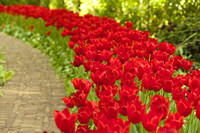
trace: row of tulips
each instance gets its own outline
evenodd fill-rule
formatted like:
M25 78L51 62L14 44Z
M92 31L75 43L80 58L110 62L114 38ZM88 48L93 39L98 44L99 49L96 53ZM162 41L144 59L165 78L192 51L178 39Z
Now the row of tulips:
M75 78L72 82L76 91L69 97L62 98L67 107L62 111L54 111L55 121L57 126L61 132L70 133L77 132L75 133L86 132L96 133L104 132L108 133L115 132L123 133L130 132L144 132L169 133L192 132L199 132L200 106L200 70L191 70L193 62L184 59L182 56L174 55L176 48L171 44L166 42L158 43L156 39L149 37L150 33L146 31L132 30L133 23L129 22L124 23L127 26L122 26L113 19L88 15L82 17L78 14L64 9L57 9L51 10L48 8L43 7L19 5L11 6L6 6L0 5L0 11L6 13L14 15L23 15L27 18L31 17L36 19L41 18L46 22L45 26L56 26L57 30L63 30L61 34L63 37L70 36L69 47L74 50L75 54L74 60L72 64L76 67L83 65L86 73L90 74L90 80ZM52 33L48 30L47 35ZM183 71L185 74L178 74Z

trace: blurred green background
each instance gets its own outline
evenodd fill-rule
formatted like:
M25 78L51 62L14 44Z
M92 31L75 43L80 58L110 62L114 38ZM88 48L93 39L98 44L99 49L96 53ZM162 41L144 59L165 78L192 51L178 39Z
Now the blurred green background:
M23 4L28 4L48 7L52 9L59 8L65 8L79 13L80 15L91 14L99 16L107 16L114 19L123 25L127 21L135 22L134 23L133 29L136 29L144 31L147 30L151 33L151 37L157 38L159 42L166 41L174 44L175 45L180 46L179 52L186 57L184 58L190 58L194 61L200 62L200 4L200 0L0 0L0 4L6 5Z
M13 0L1 0L0 3L4 5L24 4L28 4L48 7L53 8L65 8L72 11L81 13L79 15L90 14L101 16L106 16L117 19L115 20L123 24L126 21L130 21L135 22L134 29L147 30L153 33L153 32L157 31L159 26L164 23L168 23L170 21L175 23L179 23L181 19L187 17L192 14L193 15L197 15L200 11L200 0Z

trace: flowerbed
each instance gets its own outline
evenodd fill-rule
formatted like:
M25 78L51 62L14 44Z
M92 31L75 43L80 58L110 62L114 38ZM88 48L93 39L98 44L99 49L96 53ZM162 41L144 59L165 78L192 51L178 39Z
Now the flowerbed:
M74 49L75 55L72 64L76 67L84 66L85 72L89 79L77 78L72 80L75 90L70 92L68 97L62 98L67 107L62 111L54 111L55 122L58 128L64 133L79 132L135 132L179 133L181 132L186 133L190 132L195 133L199 132L200 106L200 70L191 70L193 62L183 59L183 57L178 55L174 55L176 48L170 43L164 42L158 43L156 39L149 38L150 32L144 31L132 30L133 23L126 21L126 27L121 26L115 20L105 17L101 18L96 16L88 15L81 17L76 13L71 12L64 9L51 10L43 7L18 5L14 6L6 6L0 5L0 11L15 16L24 16L27 18L41 18L46 22L45 26L55 26L58 31L62 30L61 35L64 37L70 36L70 40L67 47ZM46 35L52 35L51 31L47 31ZM32 26L31 30L34 30L34 26Z

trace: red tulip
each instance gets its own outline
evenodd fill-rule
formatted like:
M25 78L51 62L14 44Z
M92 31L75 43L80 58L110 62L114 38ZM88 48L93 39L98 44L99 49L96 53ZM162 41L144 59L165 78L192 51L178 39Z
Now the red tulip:
M183 65L183 69L187 71L191 69L193 64L193 62L189 60L188 60L184 62Z
M168 43L165 41L166 42L161 42L159 46L159 48L160 50L165 51L171 55L174 54L175 50L176 52L177 47L174 47L174 45L170 43Z
M128 22L128 20L125 24L128 29L131 29L133 25L133 22Z
M78 125L77 129L75 133L89 133L90 132L88 126L89 125Z
M78 110L78 119L81 124L87 124L90 120L91 117L92 119L92 113L89 107L85 106L81 108Z
M150 132L156 131L157 128L160 121L161 121L162 115L159 115L152 111L151 111L147 114L145 114L143 115L142 124L145 129Z
M108 119L117 119L118 118L119 108L119 103L118 105L117 101L113 100L109 101L101 101L100 99L99 103L99 107L102 112L106 115Z
M134 89L133 87L130 87L126 85L122 85L121 87L121 91L120 89L119 92L120 101L127 102L125 103L132 101L136 99L136 95L137 95L139 90L135 85Z
M69 48L73 49L76 44L76 42L72 41L70 41L68 42Z
M142 101L139 101L139 96L133 101L128 102L127 107L127 114L129 121L133 123L134 124L136 124L140 122L141 120L142 122L142 119L145 113L147 105L146 107L146 105L142 105Z
M74 101L73 97L66 97L62 98L63 101L68 108L73 108L74 106Z
M75 59L73 63L72 64L76 67L78 67L84 63L85 59L85 57L81 55L77 56L78 55L75 55Z
M164 61L163 60L151 59L152 67L154 73L156 73L159 69L161 67L164 65Z
M157 78L156 78L154 73L152 72L148 74L146 73L144 74L142 78L142 85L145 89L150 90L154 90L156 92L160 90L161 88L161 87L160 83L159 83Z
M190 77L188 80L188 86L190 90L199 88L200 84L200 78L195 76L194 77Z
M87 72L92 68L94 61L90 60L88 60L88 61L83 63L83 65L85 69L86 73Z
M121 63L124 64L129 58L129 49L127 45L122 45L118 47L118 57Z
M165 119L168 114L169 108L169 103L170 105L169 98L169 97L165 99L162 95L155 95L152 99L151 97L150 107L150 111L152 111L156 113L157 115L160 114L161 114L162 118L160 119Z
M61 31L61 35L64 37L69 34L70 31L68 29L64 29L62 33Z
M95 124L97 128L97 130L93 133L103 133L101 132L110 133L114 133L112 132L119 133L125 133L129 132L130 122L126 121L125 123L121 118L113 119L109 119L103 114L99 114L98 118L98 122Z
M187 91L188 92L187 96L188 100L192 105L193 106L197 106L197 105L200 100L200 89L196 88L197 89L193 89L190 93Z
M152 54L154 50L155 51L158 47L158 44L156 39L148 39L150 40L146 42L146 46L148 54Z
M152 57L151 58L155 60L164 61L166 62L169 58L170 56L168 53L160 50L156 51L153 51Z
M75 79L71 81L73 84L75 89L79 90L83 90L87 95L90 91L90 89L93 84L94 83L90 83L89 80L84 80L81 78L82 79L74 78Z
M168 93L171 93L172 91L172 87L173 89L174 84L172 79L165 79L167 80L163 80L163 90Z
M187 94L188 90L187 92L186 88L183 88L183 89L179 86L174 86L172 92L172 94L173 100L177 100L184 99L186 94Z
M168 117L165 121L165 126L169 127L169 128L178 130L179 129L183 126L184 122L184 117L178 112L177 111L174 115L173 112L170 112L170 113Z
M76 46L74 49L74 53L75 51L76 55L81 55L82 53L83 55L84 47ZM91 51L88 51L85 53L89 52ZM87 58L89 59L88 56ZM87 57L87 54L86 55ZM92 59L93 59L93 58L92 57Z
M112 58L113 54L114 53L110 50L103 50L101 54L101 55L103 59L103 60L108 61Z
M29 27L32 29L35 27L32 25Z
M69 133L73 133L75 130L75 123L77 118L76 114L74 114L70 115L70 113L68 109L66 107L62 112L56 111L54 111L54 116L56 124L56 126L62 131L60 132Z
M75 106L79 108L85 106L88 102L87 98L88 94L84 94L86 93L82 90L80 90L75 93L73 93L73 97Z
M176 103L177 107L177 111L183 116L186 117L191 114L192 110L192 104L188 101L185 99L179 99L181 100L177 100Z
M183 57L178 55L177 56L173 55L173 60L172 58L173 65L175 69L176 70L177 70L182 67L183 67L184 61Z
M47 31L46 34L49 35L51 34L51 31Z

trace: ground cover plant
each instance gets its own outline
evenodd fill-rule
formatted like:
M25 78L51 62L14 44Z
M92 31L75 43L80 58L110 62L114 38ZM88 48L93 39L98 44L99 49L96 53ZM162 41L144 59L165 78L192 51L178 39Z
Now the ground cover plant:
M113 19L88 15L82 17L75 13L62 9L51 10L43 7L18 5L19 6L5 6L1 5L0 8L2 20L7 20L9 24L6 29L12 29L6 33L15 34L19 30L29 29L30 34L36 35L35 30L46 39L50 36L53 38L55 33L55 38L46 47L40 46L46 44L40 43L40 39L35 41L36 47L43 49L51 49L46 53L54 56L60 51L66 55L65 58L72 62L75 75L79 77L72 80L74 88L67 88L68 96L62 99L67 107L62 111L54 111L55 123L60 130L67 133L72 132L135 132L179 133L181 132L186 133L190 132L195 133L199 132L200 120L200 88L200 71L197 69L191 70L194 63L178 55L173 55L177 48L173 44L165 42L158 43L156 39L149 37L149 31L132 30L133 23L129 22L124 23L127 26L122 26ZM30 20L34 23L26 28L13 29L9 21L20 20L12 23L19 27L21 20L25 22ZM47 26L57 27L57 30L52 31L45 29L37 28L37 21ZM56 39L60 44L53 43ZM71 37L70 38L60 42L60 40ZM74 60L70 57L74 55ZM61 55L56 56L61 58ZM76 70L76 67L81 68Z
M199 62L200 60L200 39L199 41L200 35L200 26L199 28L200 22L200 16L191 14L191 15L186 18L182 18L182 20L178 23L168 22L168 24L163 24L160 29L158 33L157 32L157 37L158 37L160 42L166 40L171 43L175 44L181 48L182 48L182 52L181 54L185 56L191 60Z
M1 86L5 85L6 81L11 78L11 76L15 73L13 71L9 71L5 69L5 65L4 64L6 63L5 58L3 55L2 50L3 49L1 46L0 51L0 86ZM3 95L0 89L0 96L2 96Z

